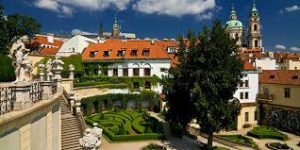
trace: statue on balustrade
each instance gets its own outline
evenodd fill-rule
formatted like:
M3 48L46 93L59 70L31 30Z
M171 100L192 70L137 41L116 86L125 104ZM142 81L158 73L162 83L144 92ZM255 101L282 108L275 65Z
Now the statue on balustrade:
M51 58L47 60L49 61L47 61L45 67L46 65L45 69L46 67L46 80L48 81L52 81L53 77L52 68L52 59Z
M85 130L84 135L80 140L79 138L80 145L82 146L83 150L99 150L102 143L101 141L102 133L103 130L102 129L97 127L98 124L93 123L94 127L94 128L91 129L89 128Z
M28 56L30 52L30 50L26 48L24 42L28 41L28 37L27 36L23 36L15 41L12 45L11 49L10 50L11 56L13 61L12 64L15 69L15 73L16 79L14 82L15 83L25 82L32 81L32 62L28 60Z

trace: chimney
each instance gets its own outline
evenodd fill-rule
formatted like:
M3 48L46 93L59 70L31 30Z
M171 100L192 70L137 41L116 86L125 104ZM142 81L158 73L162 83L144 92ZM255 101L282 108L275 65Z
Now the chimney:
M273 52L269 52L269 56L270 58L274 58L274 53Z
M50 43L54 43L54 34L52 34L48 33L47 36L47 41Z

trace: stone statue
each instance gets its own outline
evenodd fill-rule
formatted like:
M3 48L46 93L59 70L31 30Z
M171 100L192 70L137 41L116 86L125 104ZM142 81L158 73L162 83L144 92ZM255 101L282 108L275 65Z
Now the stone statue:
M54 76L55 79L59 81L57 82L60 82L62 78L61 75L61 71L62 73L64 63L60 58L59 56L56 56L54 60L52 62L52 69L51 71L53 72Z
M11 55L13 60L12 64L15 69L15 73L16 79L14 82L15 83L23 82L27 82L32 80L32 73L31 75L32 69L32 62L28 60L28 54L30 53L30 49L26 49L25 45L23 42L28 40L28 38L27 36L23 36L15 41L12 46L10 50Z
M53 77L52 68L52 59L51 58L47 60L49 61L47 61L45 67L46 65L45 69L46 67L46 80L48 81L52 81Z
M89 128L85 130L84 135L80 140L79 138L79 142L83 149L84 150L97 150L99 149L101 144L101 140L93 133L91 129L89 129Z
M69 79L74 79L74 73L75 69L74 65L70 64L69 67Z

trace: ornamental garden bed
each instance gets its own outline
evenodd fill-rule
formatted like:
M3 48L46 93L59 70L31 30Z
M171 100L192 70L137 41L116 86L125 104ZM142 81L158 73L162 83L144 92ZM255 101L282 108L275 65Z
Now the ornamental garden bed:
M275 150L292 150L294 149L288 146L288 145L284 143L275 142L273 143L267 143L266 146L268 149Z
M123 141L142 140L157 139L162 138L163 134L162 133L162 124L156 119L146 114L146 112L140 111L117 110L119 111L111 111L103 113L94 114L86 117L85 118L86 123L91 125L95 122L98 123L99 127L103 129L103 132L105 136L109 138L109 140L114 141Z
M250 136L261 139L266 139L264 138L271 139L286 140L288 139L287 135L284 134L275 129L276 128L265 126L259 126L254 128L246 134L249 136Z
M239 144L255 148L257 148L257 146L254 141L250 138L240 135L218 135L217 137L224 140L238 144Z

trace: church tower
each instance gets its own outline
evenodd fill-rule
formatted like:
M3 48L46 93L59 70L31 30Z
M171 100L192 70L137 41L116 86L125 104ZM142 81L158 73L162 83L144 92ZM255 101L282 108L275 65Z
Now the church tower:
M115 18L113 26L112 37L115 38L119 38L120 34L120 25L118 23L116 15Z
M262 48L262 36L261 31L260 16L258 10L257 11L255 0L253 0L253 4L252 9L250 13L249 20L249 26L248 43L248 47L249 49L258 48Z
M236 11L235 10L233 6L232 8L231 14L230 16L230 20L226 23L225 27L227 32L229 33L230 37L237 40L237 44L238 46L242 46L243 44L243 26L242 22L238 20Z

